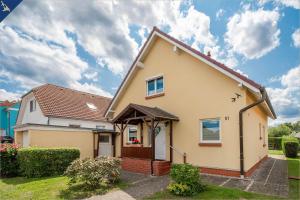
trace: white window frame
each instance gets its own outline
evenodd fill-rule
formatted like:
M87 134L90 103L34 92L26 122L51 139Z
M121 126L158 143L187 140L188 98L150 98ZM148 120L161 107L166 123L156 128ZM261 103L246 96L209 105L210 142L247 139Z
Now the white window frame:
M221 118L204 118L206 119L202 119L198 120L200 121L199 125L200 123L200 143L221 143L222 139L221 134L222 136L221 131L221 126L222 126L221 122ZM211 120L218 120L219 122L219 140L203 140L203 121L204 121L208 120L206 121Z
M138 128L135 126L130 126L128 127L127 136L127 141L128 143L132 143L133 142L129 140L129 133L130 129L134 129L132 128L136 129L136 138L138 138Z
M165 83L164 76L162 75L159 75L149 78L146 79L146 96L151 96L164 93L165 87ZM157 79L158 79L161 78L163 79L163 88L161 92L157 92L157 85L156 83ZM149 94L148 87L148 82L151 81L154 80L154 92L153 94Z
M33 99L29 101L29 111L32 112L36 111L36 101L37 100ZM32 104L33 106L31 111L31 102L33 102Z

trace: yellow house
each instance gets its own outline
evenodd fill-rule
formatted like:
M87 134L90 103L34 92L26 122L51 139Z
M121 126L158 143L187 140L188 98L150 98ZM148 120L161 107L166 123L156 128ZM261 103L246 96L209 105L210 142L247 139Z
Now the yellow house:
M74 147L80 149L80 158L93 157L100 155L114 156L114 146L115 136L112 124L106 121L104 114L111 100L112 99L92 94L78 91L50 84L46 84L33 89L24 95L23 95L15 129L15 142L22 147Z
M105 117L111 119L120 134L115 137L116 156L122 157L122 167L127 170L158 175L168 173L170 163L189 163L200 167L201 172L233 176L249 176L257 167L261 161L267 157L267 135L268 117L276 118L275 114L264 87L211 58L210 55L205 55L159 30L154 28L130 69L105 113Z

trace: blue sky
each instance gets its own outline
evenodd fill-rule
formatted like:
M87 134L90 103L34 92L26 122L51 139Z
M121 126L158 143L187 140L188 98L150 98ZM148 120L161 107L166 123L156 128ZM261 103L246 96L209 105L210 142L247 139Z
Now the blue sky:
M9 99L16 99L32 88L45 83L51 83L75 89L112 97L120 84L141 46L145 41L153 26L157 27L197 49L205 53L211 51L212 57L263 85L267 88L269 94L278 116L277 121L271 121L272 124L287 121L295 121L300 119L300 11L300 0L266 0L224 1L218 0L180 1L91 1L83 5L81 1L41 1L25 0L0 24L0 100Z

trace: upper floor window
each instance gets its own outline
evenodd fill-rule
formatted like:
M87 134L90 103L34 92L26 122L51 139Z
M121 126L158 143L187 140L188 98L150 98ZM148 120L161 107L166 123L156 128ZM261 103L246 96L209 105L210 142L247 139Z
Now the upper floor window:
M219 143L221 142L220 129L220 119L205 119L200 121L200 137L201 143Z
M36 100L31 100L30 103L30 112L32 112L36 110Z
M147 96L155 95L156 94L163 93L164 91L164 81L162 76L157 77L152 79L147 80Z

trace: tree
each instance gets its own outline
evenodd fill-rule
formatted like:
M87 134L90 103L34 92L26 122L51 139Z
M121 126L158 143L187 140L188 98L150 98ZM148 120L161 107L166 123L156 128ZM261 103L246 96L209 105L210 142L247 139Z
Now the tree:
M284 135L289 135L291 134L293 130L287 125L285 124L281 124L275 127L272 127L268 129L268 135L272 137L282 137Z

